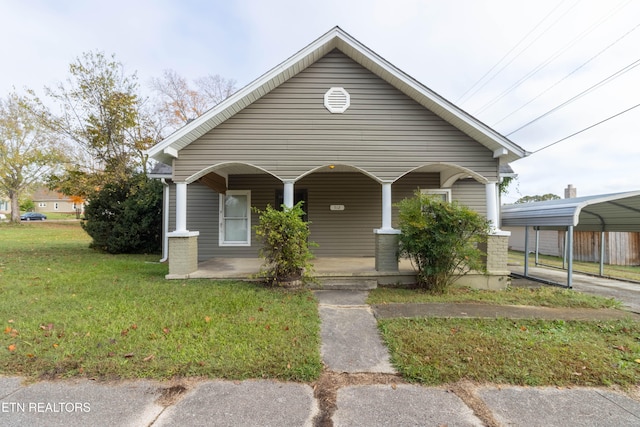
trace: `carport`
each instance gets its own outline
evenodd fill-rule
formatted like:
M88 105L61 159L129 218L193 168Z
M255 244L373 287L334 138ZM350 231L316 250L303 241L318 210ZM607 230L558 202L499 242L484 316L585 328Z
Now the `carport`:
M602 276L604 259L604 232L640 232L640 191L627 192L529 203L506 205L502 206L502 226L525 227L525 236L524 276L535 280L539 278L529 276L528 246L529 228L532 227L537 233L541 230L566 230L565 255L567 262L567 280L566 287L572 288L573 260L573 231L601 231L600 258L600 271ZM536 259L538 252L538 241L536 237Z

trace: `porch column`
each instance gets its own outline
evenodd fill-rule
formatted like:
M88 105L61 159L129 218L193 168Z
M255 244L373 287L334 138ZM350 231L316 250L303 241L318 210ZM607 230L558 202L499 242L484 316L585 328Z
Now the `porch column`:
M291 208L294 206L294 181L284 181L283 202L283 203L286 207Z
M381 230L392 230L392 198L391 183L382 183L382 225Z
M375 236L375 267L377 271L389 271L393 272L398 271L398 249L399 251L398 236L401 231L392 228L392 182L382 182L382 228L374 230Z
M176 227L175 232L184 232L188 231L186 226L187 208L187 183L176 183Z
M168 279L181 279L188 278L190 274L197 271L198 255L198 240L199 232L190 232L187 228L187 183L176 183L176 226L175 231L168 233L169 241L169 274L165 277Z
M497 188L497 182L489 182L485 185L487 218L490 222L491 232L497 231L500 225L499 222Z

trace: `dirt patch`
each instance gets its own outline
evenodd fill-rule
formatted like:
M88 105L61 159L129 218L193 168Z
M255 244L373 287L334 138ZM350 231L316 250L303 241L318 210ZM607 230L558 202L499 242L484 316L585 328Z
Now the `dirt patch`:
M182 384L176 384L171 386L160 389L160 395L156 401L156 403L165 407L173 405L179 401L184 393L188 392L188 388Z
M320 412L314 420L314 427L333 427L332 417L336 409L337 393L340 388L353 385L374 385L378 384L391 385L406 383L399 375L392 374L370 373L339 373L325 370L317 381L312 384L314 391L314 397L318 400Z

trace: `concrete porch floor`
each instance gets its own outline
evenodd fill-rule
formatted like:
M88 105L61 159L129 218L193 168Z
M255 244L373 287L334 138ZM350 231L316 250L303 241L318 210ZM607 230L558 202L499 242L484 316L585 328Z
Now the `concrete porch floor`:
M410 283L415 280L415 271L409 260L401 259L399 265L399 272L379 272L375 270L375 257L351 257L347 258L327 257L319 257L311 261L314 267L314 276L321 280L335 278L359 278L371 280L375 279L379 284ZM258 272L263 261L258 258L212 258L198 264L198 270L188 276L191 278L226 279L239 279L246 280Z

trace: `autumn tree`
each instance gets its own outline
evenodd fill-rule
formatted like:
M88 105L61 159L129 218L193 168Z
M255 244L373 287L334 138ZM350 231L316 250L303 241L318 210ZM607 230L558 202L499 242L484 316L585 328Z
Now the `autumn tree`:
M65 174L52 178L51 186L68 195L85 196L108 181L119 181L129 178L135 170L145 170L147 162L145 150L160 140L158 123L146 109L145 101L138 93L139 89L136 74L126 74L122 63L100 52L88 52L77 58L69 67L69 78L52 88L45 88L46 94L55 106L55 111L41 106L40 111L42 120L58 135L73 143L76 148L73 160L67 166Z
M0 100L0 192L10 199L11 207L11 222L20 222L19 198L22 194L45 176L55 171L65 158L64 150L58 139L52 134L42 124L34 114L34 107L26 97L11 92L4 100Z
M158 109L162 114L167 124L174 129L196 118L234 93L236 81L232 79L226 79L218 75L210 75L194 80L193 85L186 79L173 70L165 70L161 78L152 78L151 87L158 97Z

